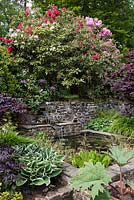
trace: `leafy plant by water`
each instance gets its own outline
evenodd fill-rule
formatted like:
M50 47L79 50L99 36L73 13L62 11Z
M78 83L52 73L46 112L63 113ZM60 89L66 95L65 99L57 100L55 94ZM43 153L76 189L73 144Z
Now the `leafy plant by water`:
M79 153L72 156L72 164L76 167L83 167L85 164L85 162L89 162L90 160L93 164L97 164L95 163L99 162L105 166L105 167L109 166L111 160L109 156L107 155L98 153L94 150L90 151L82 151Z
M110 132L111 133L118 134L126 136L129 136L134 135L134 117L131 116L131 117L124 116L119 113L114 111L111 111L107 110L109 111L104 111L99 113L96 118L89 122L85 127L87 129L92 129L98 131Z
M53 150L50 148L44 148L40 147L37 145L29 144L31 145L16 146L16 148L15 149L19 156L19 161L24 164L24 166L21 170L20 174L16 183L19 186L21 186L27 183L27 184L32 185L41 185L46 184L47 186L50 184L51 180L51 178L58 176L62 171L61 162L62 164L63 158L63 157L59 155Z

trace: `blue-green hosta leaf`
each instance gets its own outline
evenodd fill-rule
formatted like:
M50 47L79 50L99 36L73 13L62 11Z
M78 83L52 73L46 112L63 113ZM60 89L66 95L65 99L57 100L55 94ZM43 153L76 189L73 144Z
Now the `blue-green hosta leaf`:
M84 167L80 169L79 170L77 175L71 179L71 184L72 188L77 189L81 189L83 191L87 189L90 189L91 191L92 199L94 199L99 193L104 191L104 185L109 185L107 184L111 181L111 177L107 176L103 165L102 164L98 162L94 165L92 164L94 163L88 162L90 163L85 163L85 167Z
M50 183L50 178L49 177L45 177L43 178L39 178L33 179L30 185L35 185L39 186L45 184L47 187Z
M113 147L111 147L110 150L109 156L114 159L119 166L122 166L126 164L133 158L134 158L134 151L130 150L132 151L127 151L127 150L121 147L115 146Z

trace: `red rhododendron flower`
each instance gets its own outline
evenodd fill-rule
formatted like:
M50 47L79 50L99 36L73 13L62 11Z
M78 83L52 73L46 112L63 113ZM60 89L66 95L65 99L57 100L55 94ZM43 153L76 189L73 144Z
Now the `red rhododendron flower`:
M50 10L47 11L48 16L50 16L51 18L52 12L51 10Z
M3 41L4 43L5 39L6 38L1 37L0 36L0 41Z
M25 15L29 16L28 15L31 13L29 11L25 11Z
M26 6L25 15L29 15L30 13L29 7L27 7Z
M100 58L100 55L99 54L96 54L92 55L92 57L95 61L96 60Z
M13 41L10 39L5 39L5 43L11 43Z
M55 14L52 13L51 16L51 18L55 18Z
M9 39L1 37L0 40L6 43L11 43L12 41L13 40Z
M25 30L25 33L32 35L33 30L32 26L28 26Z
M53 11L55 15L59 15L60 11L59 10L55 10Z
M54 10L58 8L58 7L54 5L50 7L53 9Z
M8 48L7 46L7 52L9 53L13 52L13 48L9 46Z
M23 26L23 24L21 22L17 27L16 29L21 30Z

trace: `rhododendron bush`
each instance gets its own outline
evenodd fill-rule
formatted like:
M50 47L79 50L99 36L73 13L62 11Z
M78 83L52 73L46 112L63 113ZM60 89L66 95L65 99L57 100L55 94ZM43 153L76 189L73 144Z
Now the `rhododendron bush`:
M45 79L49 86L57 85L60 87L69 88L77 86L81 92L85 86L86 88L85 95L88 90L96 92L104 90L104 85L105 77L119 68L120 62L120 53L112 37L112 33L110 30L103 26L102 21L96 18L86 17L75 17L73 13L65 9L67 8L60 9L56 6L51 6L44 16L34 11L31 14L28 8L24 14L20 16L12 22L12 25L6 38L1 38L1 43L7 47L7 52L13 56L16 67L15 71L16 79L20 81L23 80L34 80L35 82L40 79ZM19 87L17 89L19 92Z

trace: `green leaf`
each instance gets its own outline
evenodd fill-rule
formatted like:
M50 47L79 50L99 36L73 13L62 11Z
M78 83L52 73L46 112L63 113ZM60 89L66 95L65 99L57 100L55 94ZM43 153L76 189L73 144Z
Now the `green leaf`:
M100 191L98 195L99 196L96 196L94 200L111 200L110 193L109 195L109 191L105 190L101 193Z
M20 178L16 181L16 185L19 187L23 185L27 182L27 179L25 179L21 177L18 177Z
M122 166L126 164L133 158L134 158L134 151L130 150L129 151L123 148L118 146L115 146L111 148L110 147L110 151L109 156L116 161L116 163L120 166Z
M104 185L109 185L107 184L111 181L111 177L107 176L103 165L102 164L98 162L94 165L92 164L94 163L88 162L90 163L85 163L85 167L84 167L80 169L79 170L77 175L71 179L71 187L75 189L81 189L83 191L87 189L90 189L91 191L91 195L93 199L100 193L98 192L103 192L104 190Z
M50 183L50 178L48 177L44 177L46 178L37 178L33 180L32 181L30 185L36 185L40 186L41 185L46 184L47 187Z

